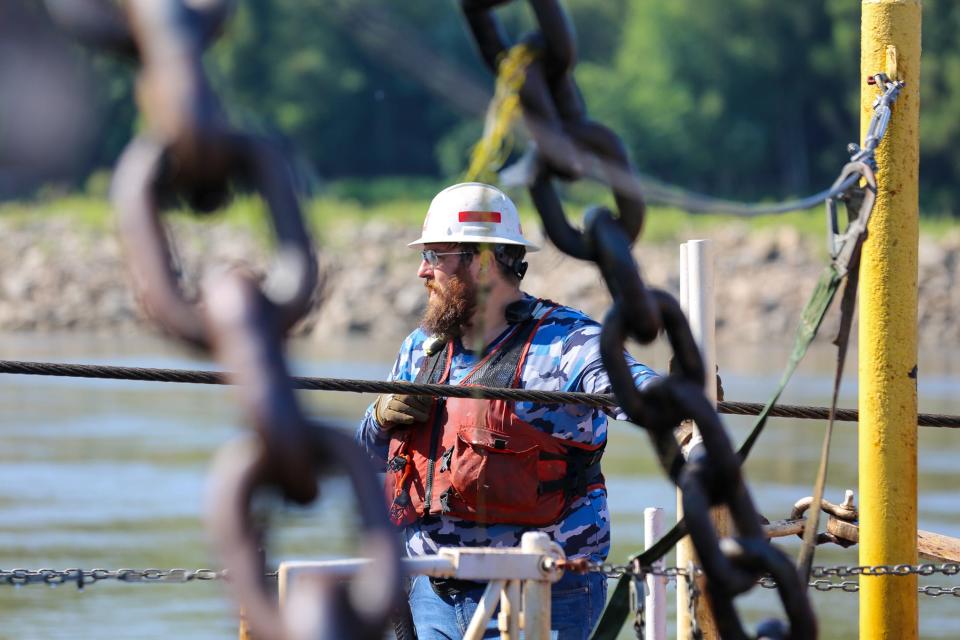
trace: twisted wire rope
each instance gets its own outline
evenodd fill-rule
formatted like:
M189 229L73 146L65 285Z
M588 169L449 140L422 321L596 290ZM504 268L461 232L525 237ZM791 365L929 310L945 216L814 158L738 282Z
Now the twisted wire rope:
M363 393L399 393L445 397L496 399L515 401L529 401L550 404L578 404L596 407L612 407L618 405L613 394L598 394L471 386L464 386L298 376L293 378L295 389L306 390ZM230 373L214 371L41 362L0 360L0 374L40 375L49 376L216 385L230 384ZM798 405L777 405L770 412L770 416L802 419L823 420L829 418L829 408ZM960 416L939 414L921 413L918 417L918 426L946 428L960 428ZM718 412L733 415L758 415L763 408L761 403L722 401L718 403ZM859 411L852 409L837 409L835 421L858 422Z

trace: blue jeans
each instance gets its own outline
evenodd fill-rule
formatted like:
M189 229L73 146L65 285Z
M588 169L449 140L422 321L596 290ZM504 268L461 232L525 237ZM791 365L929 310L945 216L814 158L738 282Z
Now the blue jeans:
M417 635L419 640L462 640L484 591L483 587L453 595L440 596L434 591L427 576L418 575L414 578L410 589L409 600ZM606 577L600 573L581 575L566 573L552 588L551 625L553 640L587 640L605 605L607 588ZM497 614L495 613L489 623L484 638L499 638L497 627Z

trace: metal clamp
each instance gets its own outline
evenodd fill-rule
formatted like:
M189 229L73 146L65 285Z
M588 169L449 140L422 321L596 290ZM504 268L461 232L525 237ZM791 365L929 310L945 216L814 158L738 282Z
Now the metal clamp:
M877 184L874 172L870 165L863 161L855 161L845 165L833 186L839 189L845 182L851 184L839 195L829 197L825 202L827 222L827 247L838 276L843 277L849 269L851 258L857 245L865 236L869 220L876 200ZM848 221L846 229L841 232L838 209L838 201L843 201L846 205ZM858 185L860 178L866 183L863 187Z
M873 106L874 112L869 123L862 148L855 144L851 145L852 155L851 162L865 161L873 170L877 169L874 154L888 127L892 111L892 106L906 82L892 80L884 73L877 73L867 79L868 84L881 87L883 91L874 101Z

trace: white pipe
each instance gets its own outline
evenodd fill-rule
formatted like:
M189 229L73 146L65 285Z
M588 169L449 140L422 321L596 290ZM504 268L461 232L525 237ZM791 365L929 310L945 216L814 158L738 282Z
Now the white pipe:
M505 580L493 580L489 582L480 602L479 602L467 629L464 636L464 640L479 640L483 638L486 629L487 623L490 619L500 599L501 592L506 584Z
M646 586L645 605L646 623L644 640L666 640L666 576L646 575ZM645 508L644 513L644 537L645 549L649 549L664 533L664 511L660 508ZM663 568L664 562L662 558L653 563L653 568Z
M278 568L278 575L281 586L293 579L295 574L302 572L340 577L352 577L369 565L373 561L368 558L347 558L341 559L318 561L284 561ZM456 575L456 566L450 558L438 555L407 557L401 559L402 568L407 575L425 575L437 577L452 577Z
M686 315L694 338L700 350L705 372L704 387L707 396L716 407L716 382L715 299L715 282L714 259L711 242L707 240L692 240L680 245L680 304ZM676 597L677 607L677 637L684 640L690 636L691 621L688 614L689 596L685 581L678 581ZM689 538L685 538L677 547L677 566L686 566L693 560L694 554ZM701 438L695 424L688 451ZM677 494L677 520L682 517L682 498L678 489Z
M525 640L546 640L550 639L551 617L551 583L545 578L541 580L525 580L523 587L523 624ZM550 539L548 535L542 532L526 532L521 538L521 547L524 552L546 554L550 552Z
M680 254L679 275L680 281L679 302L684 313L689 317L689 285L687 250L687 243L680 244Z
M686 243L687 248L686 252L688 283L688 307L687 314L693 335L700 349L706 375L704 383L706 393L716 407L716 387L715 380L717 360L716 356L715 319L715 278L712 246L710 240L692 240Z
M520 640L520 606L521 602L520 595L521 591L520 586L520 581L516 580L512 580L506 583L501 595L501 606L498 623L498 627L500 631L501 640Z
M678 640L686 640L690 637L691 621L689 615L689 592L686 582L678 581L676 587L676 624ZM689 318L689 268L687 243L680 244L680 262L679 266L680 284L680 305L685 315ZM676 566L686 566L693 556L691 543L689 537L684 537L678 544L676 548ZM681 491L676 489L676 516L678 521L683 518L682 497Z

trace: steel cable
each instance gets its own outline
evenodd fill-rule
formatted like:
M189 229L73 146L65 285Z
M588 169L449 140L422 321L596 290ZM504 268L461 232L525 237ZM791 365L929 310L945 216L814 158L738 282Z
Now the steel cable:
M612 394L594 394L579 392L563 392L487 387L462 387L447 385L299 376L293 376L295 389L304 390L361 393L400 393L441 397L463 397L564 404L578 404L597 407L612 407L618 405ZM230 385L228 373L215 371L20 361L0 360L0 374L31 375L213 385ZM800 419L823 420L829 418L829 407L794 405L777 405L770 411L769 416ZM960 429L960 416L943 414L919 413L917 426ZM718 413L749 416L759 415L764 405L760 403L729 401L722 401L718 403ZM836 421L858 422L859 412L854 409L837 409Z

